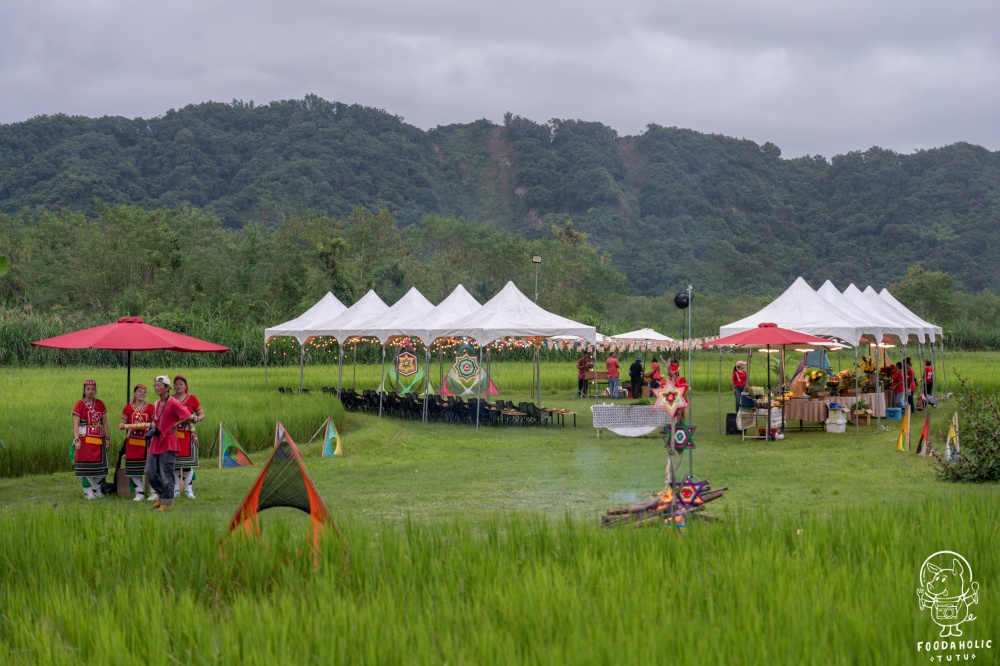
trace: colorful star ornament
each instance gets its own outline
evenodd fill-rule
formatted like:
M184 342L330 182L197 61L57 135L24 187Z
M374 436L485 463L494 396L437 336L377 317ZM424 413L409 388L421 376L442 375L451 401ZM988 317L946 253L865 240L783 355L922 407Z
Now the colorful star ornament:
M694 481L692 476L687 476L679 488L677 498L678 503L687 508L701 505L705 503L701 494L708 482L706 481Z
M409 352L403 352L398 355L397 360L397 373L401 376L407 377L416 373L418 368L417 359L415 355Z
M664 410L668 412L672 419L678 410L686 409L689 405L686 395L687 386L676 386L669 380L659 388L652 390L656 396L656 400L653 406L653 410Z
M674 425L674 430L672 442L673 447L677 450L690 449L696 448L693 436L695 430L697 426L692 424L686 424L683 423ZM665 426L663 430L664 434L670 435L670 426ZM670 446L671 442L668 440L666 446Z

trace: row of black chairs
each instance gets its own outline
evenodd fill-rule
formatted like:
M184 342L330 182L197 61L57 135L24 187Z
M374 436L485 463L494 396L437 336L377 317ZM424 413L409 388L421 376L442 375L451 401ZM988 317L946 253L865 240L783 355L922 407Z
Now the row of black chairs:
M461 424L475 424L477 405L479 409L479 424L483 426L535 426L548 425L553 413L538 407L533 403L523 402L516 404L510 401L497 400L491 403L484 399L478 401L474 398L467 401L459 397L449 396L445 398L435 395L428 399L427 415L428 421ZM383 415L412 420L423 420L423 401L421 397L406 395L401 396L394 392L381 393L381 407ZM380 396L377 391L367 390L358 393L352 389L346 389L341 391L341 400L348 411L364 412L379 414Z

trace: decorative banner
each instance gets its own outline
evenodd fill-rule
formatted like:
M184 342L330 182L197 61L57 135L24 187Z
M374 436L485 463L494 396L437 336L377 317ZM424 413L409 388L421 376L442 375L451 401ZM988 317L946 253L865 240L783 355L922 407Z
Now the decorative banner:
M379 390L396 392L400 395L417 394L422 393L425 375L425 370L420 365L418 357L409 351L401 351L396 357L392 367L388 367ZM404 343L404 347L409 346ZM429 390L433 391L432 386Z
M499 394L494 384L481 367L470 345L464 345L459 349L453 364L449 370L442 388L442 395L449 396L474 396L480 394L486 396Z

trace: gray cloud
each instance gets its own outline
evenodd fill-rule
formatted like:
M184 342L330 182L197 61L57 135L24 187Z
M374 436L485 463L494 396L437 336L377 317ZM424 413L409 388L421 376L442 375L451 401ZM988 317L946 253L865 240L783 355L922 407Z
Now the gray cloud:
M998 74L1000 46L996 36L1000 3L974 0L949 6L938 2L743 2L724 0L708 3L523 1L485 6L448 0L349 2L293 1L280 4L261 0L146 3L130 0L39 1L0 8L0 122L15 122L42 114L155 116L190 103L244 99L261 103L313 93L332 100L384 108L423 128L483 118L499 121L507 110L533 119L578 118L603 122L628 135L655 123L776 143L786 156L841 153L876 145L904 152L963 140L1000 149Z

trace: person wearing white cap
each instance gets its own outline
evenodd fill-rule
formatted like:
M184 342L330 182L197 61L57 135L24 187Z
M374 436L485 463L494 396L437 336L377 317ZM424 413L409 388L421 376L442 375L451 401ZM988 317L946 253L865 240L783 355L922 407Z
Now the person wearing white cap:
M154 406L154 418L153 427L147 435L152 434L147 453L145 475L151 486L160 498L152 505L155 510L166 511L172 506L174 494L174 470L176 459L180 446L176 433L179 428L191 421L193 415L178 400L170 395L170 379L166 376L157 376L154 385L154 390L159 399Z
M732 384L736 402L735 411L739 411L742 394L746 388L747 384L746 362L741 360L735 363L732 375Z

